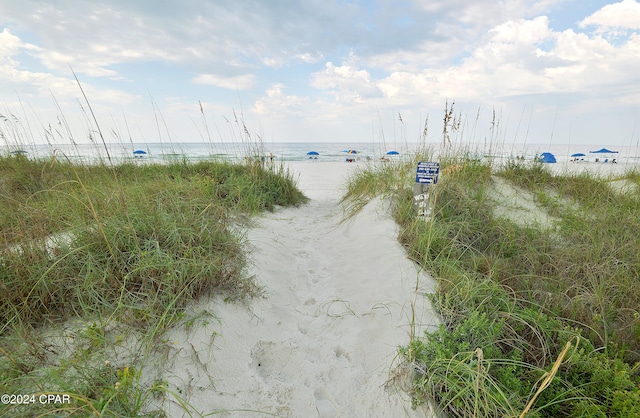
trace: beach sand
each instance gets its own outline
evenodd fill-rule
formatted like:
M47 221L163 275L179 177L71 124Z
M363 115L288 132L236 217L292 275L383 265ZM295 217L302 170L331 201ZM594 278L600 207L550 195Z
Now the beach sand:
M162 378L187 405L180 405L174 400L166 401L162 408L172 417L208 415L212 413L224 417L435 417L428 405L412 410L409 396L399 388L408 383L408 374L398 371L397 348L409 342L413 308L416 334L437 327L440 321L423 295L434 291L435 281L410 261L397 239L397 229L384 200L375 199L353 218L344 221L344 208L340 203L348 176L366 163L304 161L287 163L302 190L312 200L301 208L282 208L258 218L247 234L247 244L252 248L250 273L265 290L264 298L253 299L246 304L226 302L219 298L193 304L190 314L196 319L191 327L179 326L169 331L166 337L171 348ZM549 223L545 212L535 219L534 200L515 192L513 187L497 184L496 198L512 217L522 213L524 222ZM547 165L552 172L560 174L587 172L614 179L632 167L625 164L565 162Z
M414 305L416 333L437 327L439 320L423 294L434 291L435 282L411 261L397 239L397 228L383 200L373 200L355 217L343 222L344 212L340 203L347 177L363 163L342 163L307 161L288 163L301 189L312 201L299 208L282 208L258 218L248 232L247 240L251 248L251 272L265 291L265 297L252 300L246 305L216 299L199 303L193 309L214 314L207 322L195 321L192 327L176 327L166 335L172 348L162 379L189 404L193 415L221 412L215 416L246 417L279 416L288 417L434 417L427 405L412 409L410 398L398 387L408 379L394 367L398 364L397 348L409 342ZM190 416L172 399L163 406L170 417Z
M610 163L586 161L578 162L572 162L566 161L553 164L545 164L555 175L579 174L586 173L593 176L611 178L622 175L626 172L633 169L638 169L638 165L631 163L622 162L618 163Z

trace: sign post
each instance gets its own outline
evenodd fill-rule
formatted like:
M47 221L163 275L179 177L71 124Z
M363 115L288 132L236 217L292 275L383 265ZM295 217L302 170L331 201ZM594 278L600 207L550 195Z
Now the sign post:
M437 162L419 162L416 171L416 178L414 188L414 203L417 208L418 216L423 218L426 220L430 220L432 216L434 207L434 193L432 193L432 188L437 182L440 169L440 164Z

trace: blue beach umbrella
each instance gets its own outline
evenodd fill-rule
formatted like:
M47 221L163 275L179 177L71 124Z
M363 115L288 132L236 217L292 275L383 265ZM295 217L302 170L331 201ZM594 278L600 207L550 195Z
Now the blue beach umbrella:
M618 153L618 151L614 151L604 148L599 149L601 150L591 151L589 152L592 154L614 154ZM609 159L608 155L607 157L604 161L604 162L608 162L608 157ZM596 159L596 162L598 162L598 159ZM612 161L615 162L615 159Z
M399 152L395 151L396 150L393 150L389 151L385 154L388 155L399 155Z
M589 151L589 154L616 154L619 152L617 151L612 151L608 149L604 148L600 148L599 150L595 151ZM608 157L604 160L605 164L607 162L609 162L609 156L605 156ZM598 161L597 157L596 159L596 163Z
M586 155L583 153L575 153L570 156L572 157L583 157Z
M541 154L539 158L539 162L544 163L556 163L556 159L554 155L553 154L548 152L545 152Z
M133 151L133 154L136 155L143 156L141 155L146 155L147 153L146 151L138 149L138 150Z
M307 152L307 155L314 156L315 156L319 155L319 153L315 151L311 151Z
M600 150L592 151L590 151L590 153L594 153L601 154L610 153L608 154L618 153L618 151L615 151L609 150L605 148L601 148Z

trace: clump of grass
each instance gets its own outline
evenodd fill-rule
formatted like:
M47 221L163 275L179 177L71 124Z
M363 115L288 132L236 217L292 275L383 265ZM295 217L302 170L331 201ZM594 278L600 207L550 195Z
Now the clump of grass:
M500 169L473 159L448 155L440 163L449 174L442 175L436 189L436 211L431 222L416 218L410 181L376 189L379 194L394 190L396 205L395 216L402 229L400 239L413 259L438 278L439 288L431 301L444 320L438 331L414 338L400 353L414 366L413 392L415 403L433 399L451 416L522 416L558 417L567 416L635 416L639 414L640 380L638 373L640 342L638 310L640 294L637 287L639 246L636 237L640 223L633 214L638 213L638 200L634 197L617 194L609 188L605 180L588 175L553 175L539 164L509 164ZM496 175L531 192L559 220L551 237L549 228L532 225L522 225L496 217L489 191ZM355 178L352 196L368 196L368 187L359 184L386 184L376 176L390 176L374 169ZM573 203L566 206L554 203L556 194ZM416 170L412 163L396 169L404 173ZM633 181L638 175L630 172L626 177ZM394 179L408 178L397 174Z
M379 165L377 171L372 171L368 168L358 169L347 185L347 190L341 202L348 206L347 216L354 215L359 211L372 199L380 195L386 195L390 196L398 193L402 193L402 187L398 188L398 185L404 184L408 181L411 174L406 168L408 163L396 162L388 162Z
M564 245L557 245L545 254L547 260L542 267L534 270L536 286L554 294L563 293L568 299L557 298L547 303L548 308L560 315L578 321L594 342L609 349L609 342L616 347L613 351L632 364L640 361L640 335L632 331L639 327L638 310L640 303L640 294L637 290L637 272L640 267L637 256L639 249L636 238L640 232L640 224L633 214L640 210L640 203L633 195L619 194L610 188L607 180L586 174L578 175L567 174L555 177L547 183L527 183L531 192L546 193L540 189L542 185L576 203L579 209L570 208L558 213L560 219L559 226ZM526 171L518 174L504 173L510 180L524 184L530 175ZM624 176L632 178L636 175L631 172ZM536 300L542 302L539 292Z
M185 161L164 165L123 163L119 165L80 165L62 161L0 157L0 342L0 388L3 393L64 393L72 396L71 405L59 405L59 412L75 415L137 416L154 413L147 410L154 397L170 395L169 389L161 382L149 378L150 372L143 373L144 359L156 350L163 331L181 318L187 303L204 296L218 294L228 299L244 299L260 294L260 289L245 272L245 255L243 237L239 232L243 217L279 206L298 205L307 200L295 186L291 174L281 167L266 167L260 164L237 165L226 162L203 162L192 164ZM55 344L40 337L42 330L68 323L78 318L88 322L79 331L66 335L63 343ZM29 409L9 405L1 412L17 416L51 412L51 408ZM138 335L137 349L120 357L113 347L126 347L130 335ZM123 364L110 364L107 359L123 357Z

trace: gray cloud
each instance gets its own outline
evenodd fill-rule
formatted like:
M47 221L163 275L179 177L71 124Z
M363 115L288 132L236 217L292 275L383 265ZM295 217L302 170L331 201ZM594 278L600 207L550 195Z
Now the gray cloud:
M210 2L191 0L178 2L164 1L119 1L99 2L75 0L43 3L35 0L0 3L0 14L5 23L17 29L30 28L43 50L41 57L47 68L65 70L72 59L79 71L98 76L115 76L107 67L116 63L160 60L185 64L195 73L215 73L226 76L237 76L264 65L277 67L297 62L314 62L327 55L353 53L362 57L374 57L391 53L424 51L435 62L439 54L444 54L443 59L462 54L478 40L478 33L538 2L530 1L509 1L498 4L491 0L469 2L460 0L430 1L427 8L418 1L410 2L377 1L371 9L363 2L348 3L324 0L290 1L229 0ZM437 46L447 44L446 50Z
M46 65L55 70L66 62L65 57L75 57L78 61L95 60L104 68L113 63L160 60L187 64L197 73L212 68L232 76L269 61L285 63L291 60L303 60L322 55L322 51L342 42L347 44L353 41L349 33L349 16L354 12L350 6L345 7L344 14L325 1L296 3L292 2L233 1L213 2L188 1L179 2L118 1L102 3L83 1L48 3L29 0L0 5L0 14L5 23L17 29L26 28L38 38L37 42L45 51L42 56Z

